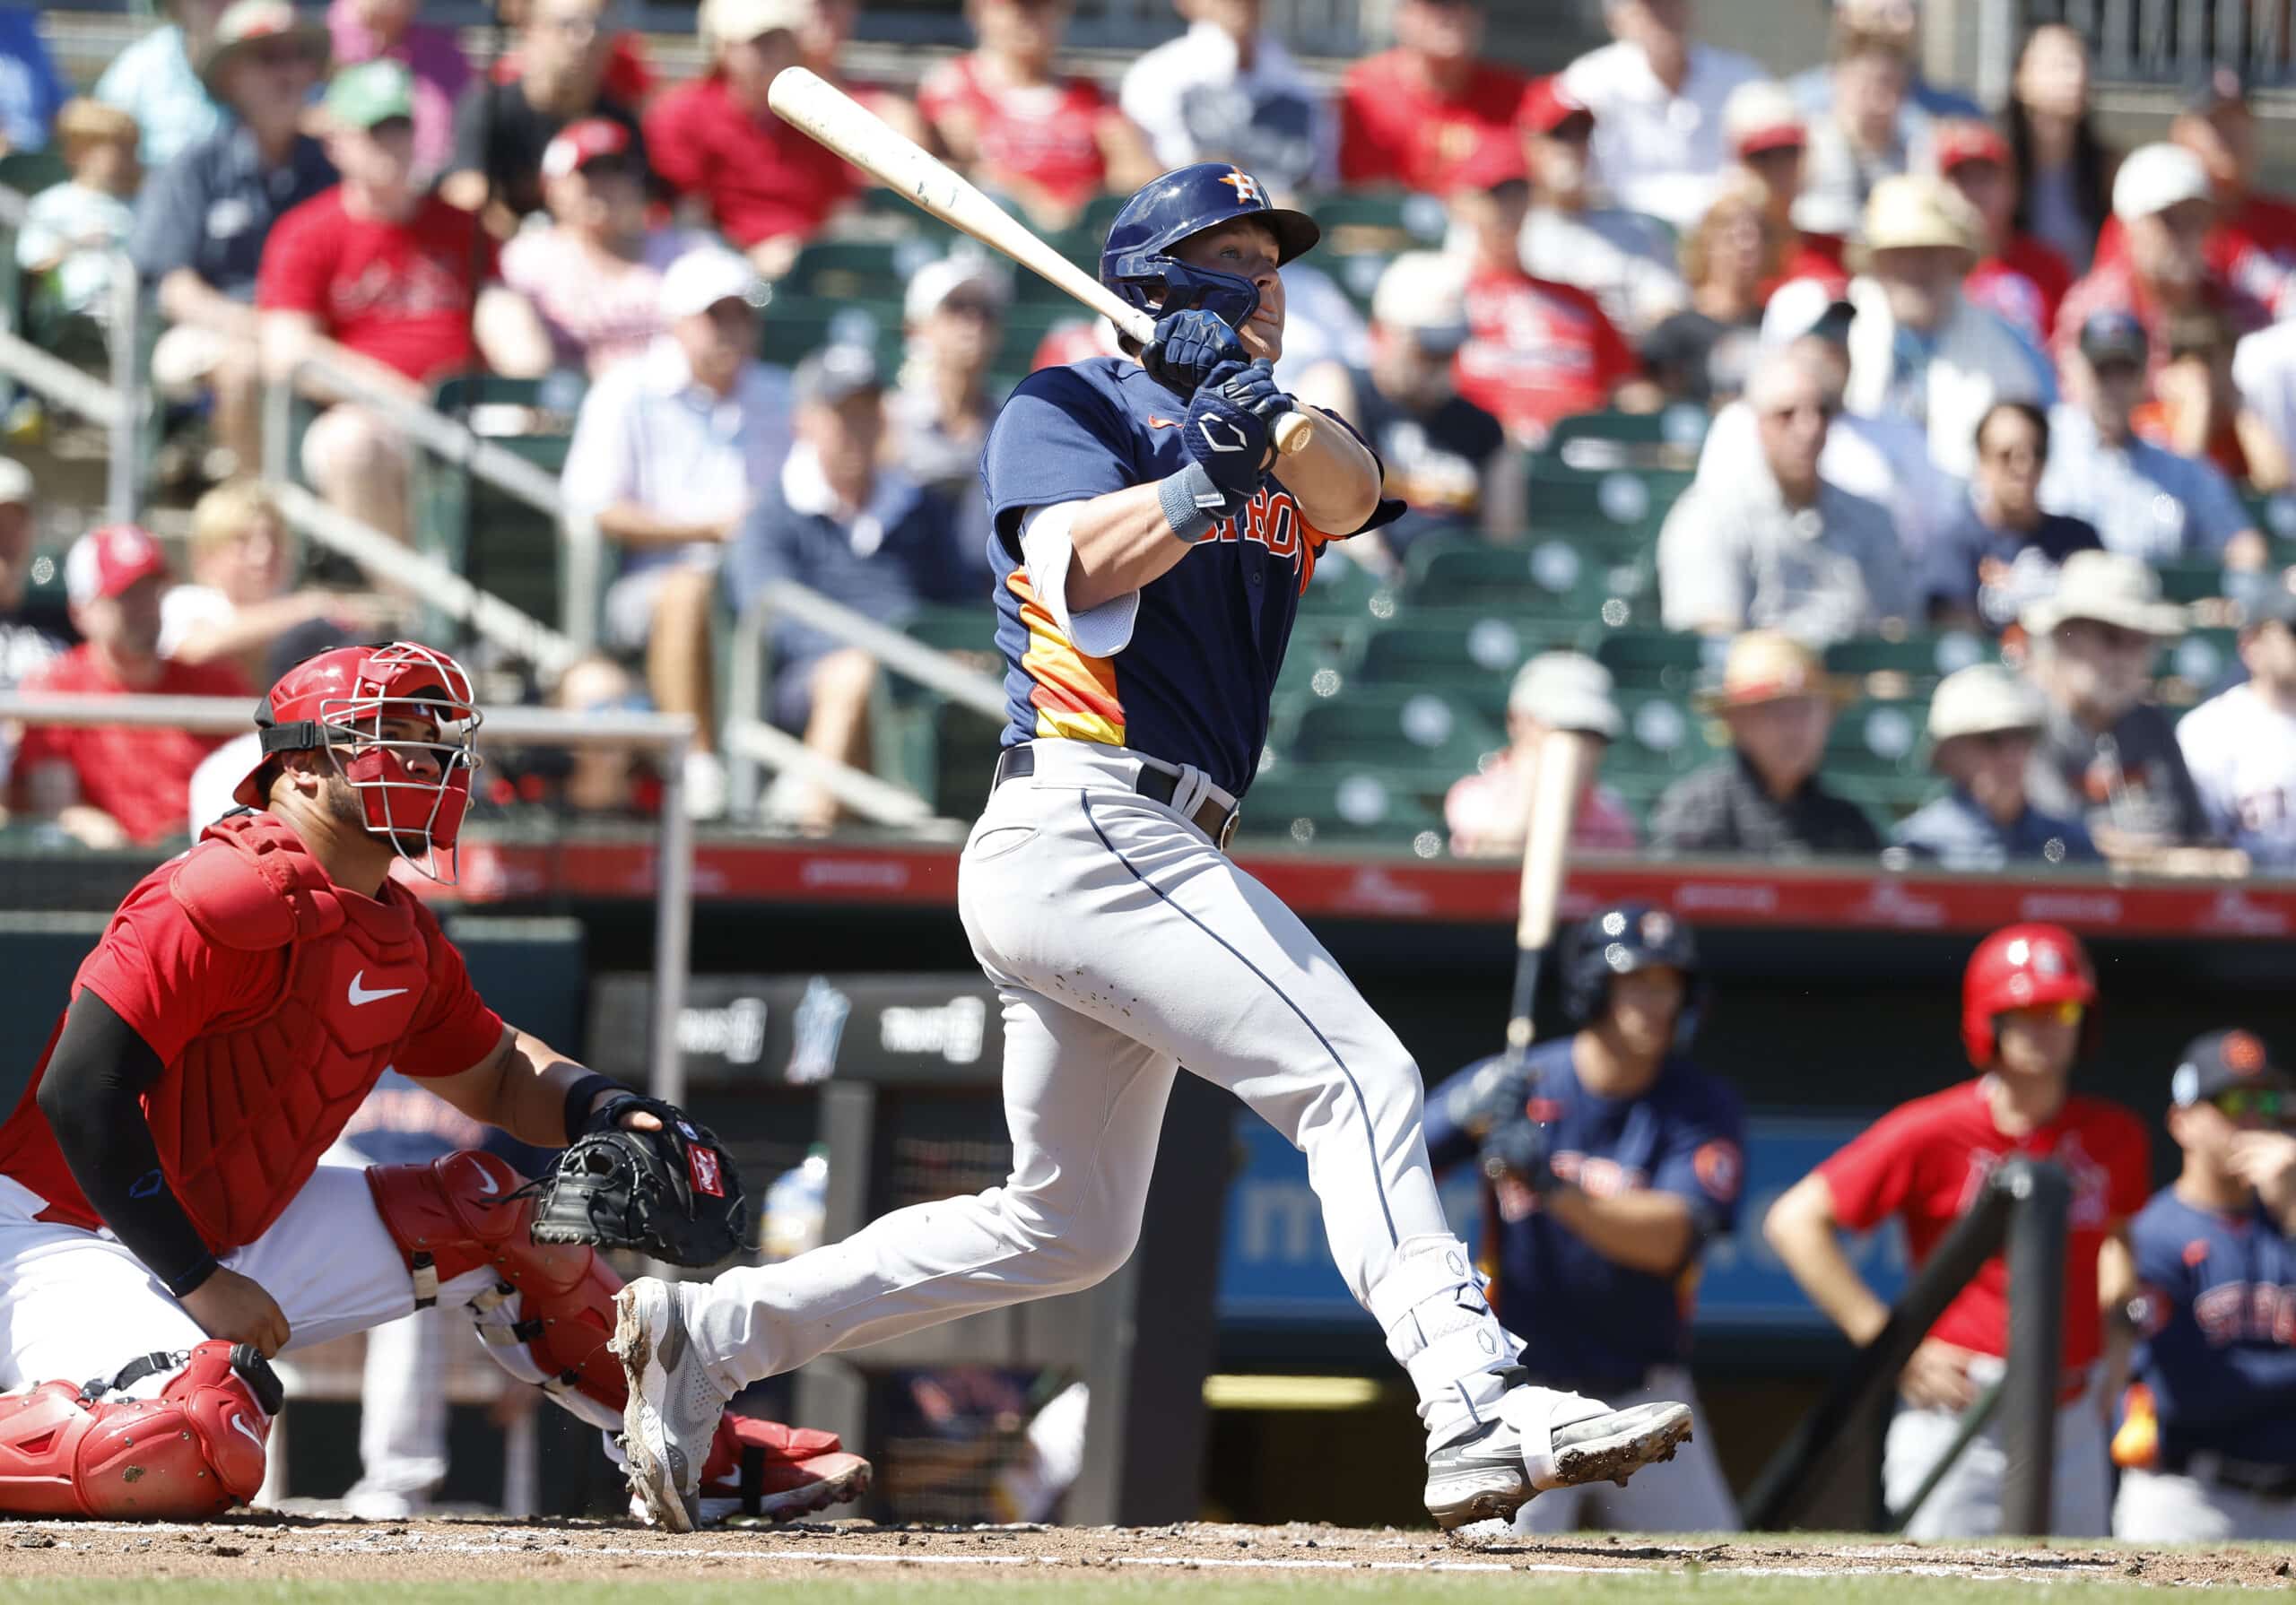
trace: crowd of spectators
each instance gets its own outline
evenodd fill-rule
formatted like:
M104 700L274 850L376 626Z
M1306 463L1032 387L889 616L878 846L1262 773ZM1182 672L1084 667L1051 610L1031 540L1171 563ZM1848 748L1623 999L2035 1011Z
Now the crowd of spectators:
M2000 664L1948 679L1925 716L1940 797L1897 831L1909 853L2195 866L2275 857L2256 752L2281 745L2221 733L2278 730L2288 591L2248 493L2287 487L2296 428L2296 207L2268 192L2247 81L2231 65L2197 74L2161 139L2116 152L2097 127L2085 41L2065 26L2031 28L1996 116L1920 73L1921 8L1904 0L1812 0L1831 37L1823 64L1787 81L1708 38L1726 19L1692 0L1604 0L1609 42L1544 78L1489 58L1480 0L1396 0L1391 41L1326 86L1269 29L1258 0L1172 0L1179 35L1105 83L1076 70L1062 0L967 0L973 45L899 84L852 72L853 0L703 0L699 75L668 83L604 0L523 0L503 6L500 55L480 62L412 0L335 0L322 17L275 0L178 0L75 100L30 30L0 7L0 139L64 154L71 179L35 199L17 254L57 318L100 321L118 248L157 296L156 389L206 417L205 502L154 661L263 680L288 644L405 616L404 582L377 573L359 594L306 594L283 521L252 488L264 378L290 377L306 400L302 475L337 510L409 541L413 448L393 410L469 371L570 381L565 501L610 548L598 658L573 706L639 698L701 722L685 794L707 815L728 795L717 730L726 628L773 578L794 578L883 621L986 592L977 454L996 410L1013 280L964 253L909 259L896 360L835 339L792 374L759 356L783 279L808 244L855 228L866 180L770 114L766 86L788 65L812 66L1054 232L1166 166L1236 160L1286 196L1345 188L1418 191L1443 213L1440 242L1392 256L1372 286L1356 261L1288 266L1286 387L1357 422L1412 511L1350 554L1398 580L1422 542L1521 542L1544 516L1526 470L1565 418L1602 410L1703 413L1697 474L1654 516L1652 623L1711 638L1733 761L1658 804L1646 835L1660 850L1874 850L1885 829L1823 788L1827 732L1841 690L1816 655L1881 633L1968 630ZM1455 851L1506 851L1535 735L1561 716L1615 741L1619 707L1590 659L1538 657L1507 699L1510 742L1452 802ZM822 757L868 768L877 672L802 619L780 619L761 698L770 716ZM2161 655L2198 620L2160 597L2155 568L2221 563L2246 685L2218 683L2186 739L2153 698ZM1588 840L1622 847L1646 834L1624 801L1596 789L1581 813ZM785 823L826 829L839 805L821 785L791 783L772 796ZM122 685L145 672L109 595L90 595L114 643L98 655ZM1105 348L1084 325L1048 337L1039 362ZM2206 785L2183 767L2192 741L2229 755ZM12 677L39 655L8 638Z

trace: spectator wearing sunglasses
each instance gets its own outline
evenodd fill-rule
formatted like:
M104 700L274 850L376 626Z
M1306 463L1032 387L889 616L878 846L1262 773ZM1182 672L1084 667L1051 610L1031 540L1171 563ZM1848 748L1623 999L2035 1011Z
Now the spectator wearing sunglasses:
M2296 1346L2288 1341L2290 1288L2296 1278L2296 1138L2288 1129L2296 1113L2296 1083L2250 1031L2212 1032L2189 1044L2172 1076L2167 1128L2184 1156L2178 1180L2151 1199L2130 1224L2130 1242L2139 1288L2126 1312L2139 1340L2112 1457L2122 1471L2112 1517L2115 1538L2151 1542L2296 1540Z
M2177 725L2178 742L2200 797L2216 829L2260 867L2285 872L2296 866L2296 598L2282 579L2246 602L2237 649L2249 677L2192 710Z
M1897 827L1895 842L1916 856L1957 871L1998 870L2014 859L2055 863L2092 862L2100 856L2081 823L2044 813L2031 805L2024 776L2046 724L2046 706L2036 690L2009 670L1990 663L1972 664L1944 678L1933 696L1927 721L1932 766L1951 785L1948 793L1926 805Z
M2083 519L2043 509L2037 494L2049 460L2050 429L2048 413L2031 403L1998 401L1983 415L1976 433L1976 470L1957 520L1947 526L1928 554L1925 586L1933 621L1998 634L2014 622L2024 605L2047 595L2056 588L2059 567L2073 552L2102 545L2096 528Z

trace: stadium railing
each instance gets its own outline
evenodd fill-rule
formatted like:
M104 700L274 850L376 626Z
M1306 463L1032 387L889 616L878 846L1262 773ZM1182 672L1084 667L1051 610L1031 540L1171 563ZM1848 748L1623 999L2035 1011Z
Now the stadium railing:
M677 1104L685 1097L685 1075L677 1030L690 968L695 835L683 796L684 760L695 736L695 724L688 716L631 712L584 713L520 707L483 707L483 733L489 742L584 748L638 749L654 756L662 788L654 885L655 918L653 1012L649 1022L649 1088L656 1096ZM167 728L204 735L237 736L251 731L248 705L243 698L47 693L0 690L0 721L28 725Z
M1990 1257L2005 1254L2009 1303L2008 1352L2000 1387L1979 1397L1962 1414L1953 1440L1905 1505L1886 1512L1884 1525L1893 1531L1906 1525L1998 1410L2005 1462L2001 1510L2004 1534L2042 1535L2049 1532L2056 1419L2062 1366L2064 1273L2072 1185L2063 1171L2051 1162L2018 1158L2002 1164L1900 1296L1882 1332L1861 1349L1767 1466L1744 1503L1750 1531L1777 1531L1790 1524L1822 1482L1839 1472L1837 1462L1849 1428L1888 1397L1910 1356L1944 1310Z
M735 630L725 731L735 817L751 818L761 796L761 772L792 770L826 787L846 806L864 819L926 835L961 836L962 825L937 818L930 802L905 787L822 756L770 722L764 716L772 623L778 614L801 611L808 626L868 654L883 668L1001 724L1005 716L1005 693L999 681L799 584L784 580L764 586L742 615Z

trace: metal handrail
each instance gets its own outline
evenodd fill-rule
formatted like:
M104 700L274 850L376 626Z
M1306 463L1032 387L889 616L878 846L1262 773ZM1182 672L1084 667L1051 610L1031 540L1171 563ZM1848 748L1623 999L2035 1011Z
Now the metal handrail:
M144 412L144 376L140 367L144 293L132 260L123 249L108 252L112 265L111 317L106 333L109 382L92 377L22 337L14 330L0 327L0 373L104 428L109 438L106 479L106 514L110 522L130 522L138 515L138 428ZM0 224L21 230L27 214L29 196L0 185Z
M631 712L575 712L514 706L483 710L483 732L493 739L546 741L572 748L638 747L657 753L662 789L656 898L654 1016L649 1023L653 1089L665 1100L683 1104L686 1086L677 1031L690 967L694 836L683 797L685 760L697 730L691 716ZM251 706L244 698L0 691L0 721L53 725L179 729L195 734L237 735L252 731Z
M929 805L914 793L811 751L762 716L772 621L778 612L801 610L807 624L845 645L859 648L886 668L951 700L1000 721L1006 715L1005 693L1001 681L793 580L774 580L762 586L744 610L734 635L726 728L732 798L737 818L753 814L760 795L759 768L794 768L830 788L848 808L876 822L913 828L934 817Z

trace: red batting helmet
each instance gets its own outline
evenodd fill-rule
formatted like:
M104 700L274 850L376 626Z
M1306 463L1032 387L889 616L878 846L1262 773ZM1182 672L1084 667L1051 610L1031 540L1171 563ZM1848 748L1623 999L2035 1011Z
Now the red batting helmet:
M401 641L382 646L338 647L305 659L281 677L256 713L263 759L234 789L235 801L254 808L264 804L259 780L271 756L324 748L337 771L361 796L366 829L387 838L420 872L443 882L454 881L454 866L439 855L451 854L467 808L472 771L477 767L474 733L481 721L468 675L450 655L416 643ZM387 736L384 720L412 718L430 725L427 740ZM437 768L434 779L410 771L408 759L420 752ZM420 857L408 843L411 837L423 844Z
M1962 1032L1969 1059L1978 1068L1987 1068L1995 1062L1996 1048L1996 1017L2006 1011L2068 1001L2092 1008L2098 997L2093 968L2077 937L2059 925L2036 923L2008 926L1987 936L1971 954L1964 976Z

